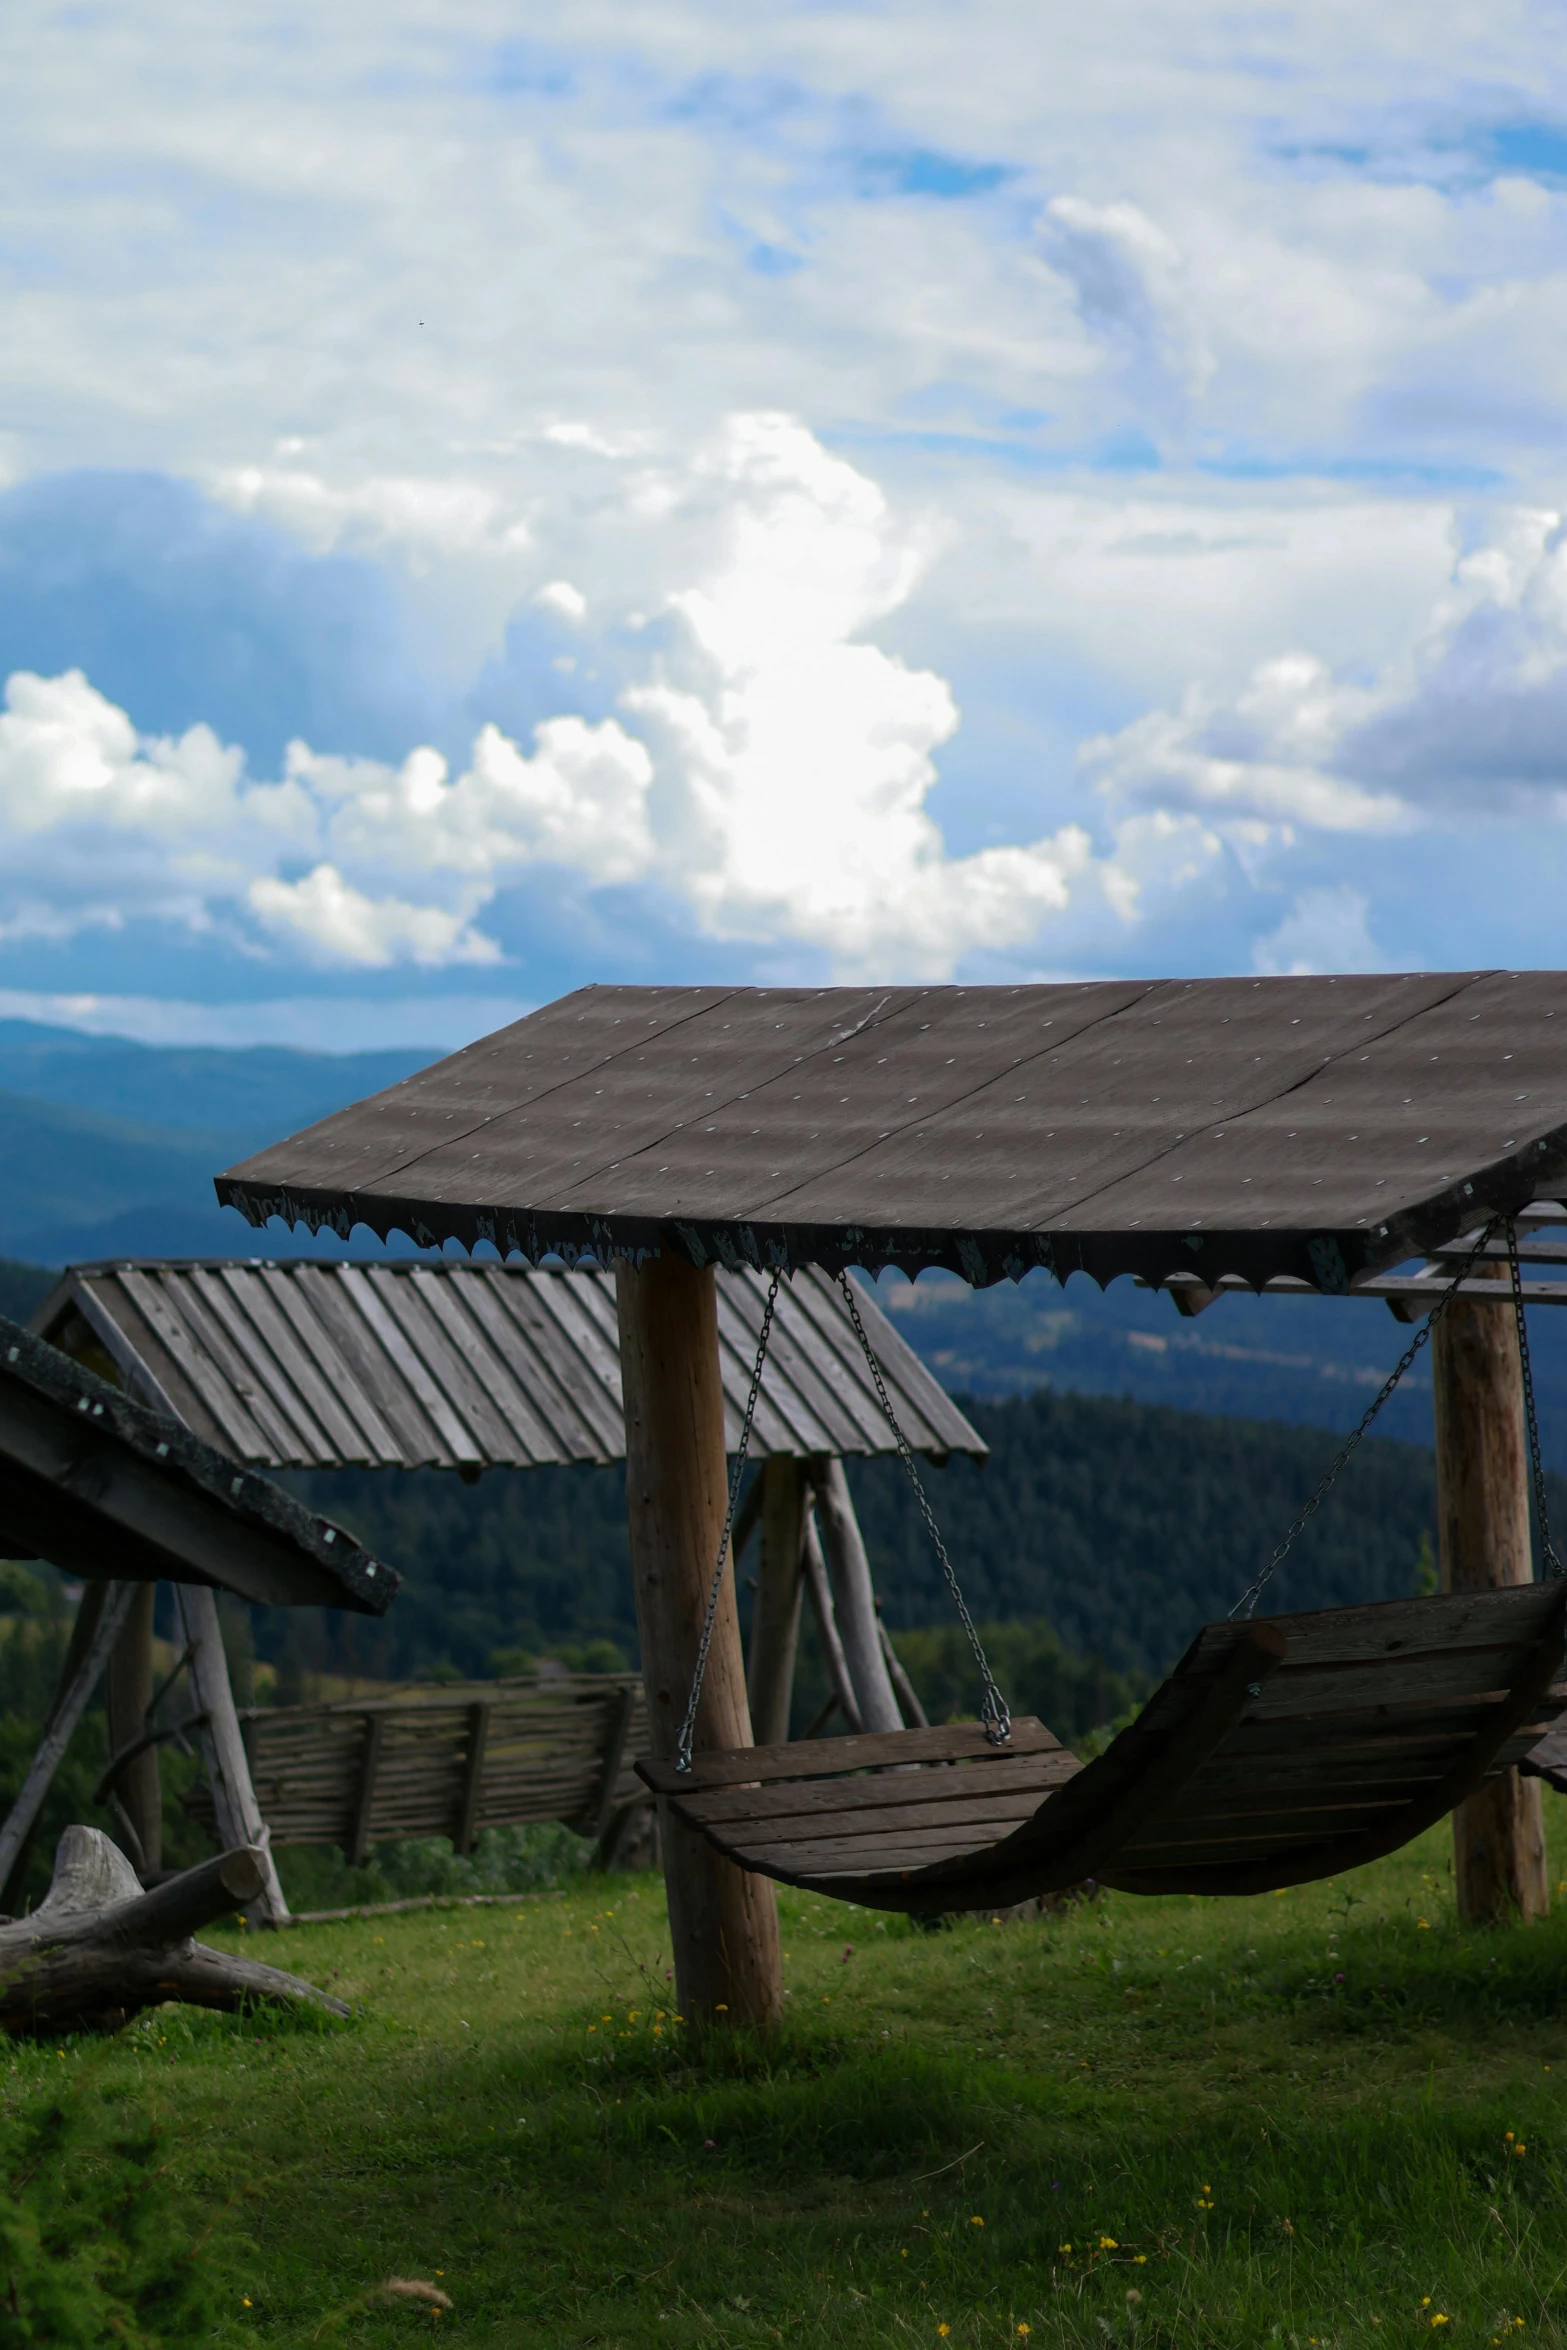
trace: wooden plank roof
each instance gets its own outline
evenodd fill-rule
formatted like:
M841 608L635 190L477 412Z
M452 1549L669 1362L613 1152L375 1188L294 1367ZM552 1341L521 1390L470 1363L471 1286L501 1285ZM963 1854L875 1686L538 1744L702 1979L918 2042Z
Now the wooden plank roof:
M383 1614L399 1587L396 1573L280 1487L106 1381L17 1324L0 1317L0 1556L46 1558L65 1571L93 1578L206 1584L261 1603L323 1605Z
M1481 1212L1520 1206L1567 1168L1567 974L1486 972L958 988L801 989L592 987L579 991L227 1171L217 1193L258 1224L275 1215L316 1228L402 1230L422 1245L489 1240L503 1253L610 1256L676 1249L698 1264L948 1267L978 1285L1042 1266L1056 1274L1238 1275L1252 1284L1290 1273L1326 1291L1440 1245Z
M613 1282L599 1271L542 1271L490 1262L117 1261L72 1268L34 1316L34 1329L103 1370L234 1458L266 1467L439 1466L467 1470L618 1461L625 1447ZM807 1271L782 1284L752 1438L758 1455L869 1455L895 1447L836 1283ZM859 1306L905 1434L926 1455L985 1454L985 1443L865 1293ZM728 1445L737 1445L768 1284L742 1271L718 1281L719 1333Z

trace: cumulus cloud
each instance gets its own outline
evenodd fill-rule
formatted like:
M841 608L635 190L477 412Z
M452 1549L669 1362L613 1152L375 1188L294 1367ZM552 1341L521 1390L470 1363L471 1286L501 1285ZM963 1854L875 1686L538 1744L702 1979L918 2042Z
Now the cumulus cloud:
M1567 528L1555 513L1526 512L1501 517L1491 539L1455 561L1450 582L1412 648L1369 682L1340 674L1308 652L1284 653L1257 666L1239 690L1228 695L1193 687L1175 708L1151 711L1122 730L1090 739L1080 752L1084 771L1112 803L1199 812L1236 840L1291 839L1298 833L1375 833L1510 816L1567 814Z
M1225 698L1201 688L1190 688L1175 711L1152 711L1115 735L1092 737L1081 749L1082 766L1108 797L1272 826L1304 825L1335 832L1392 829L1405 820L1405 805L1397 793L1369 791L1337 770L1334 762L1351 724L1375 706L1371 694L1338 681L1314 655L1288 654L1259 665L1240 692Z
M456 962L492 962L500 959L498 947L470 928L461 914L388 897L374 900L348 882L331 862L323 862L298 881L288 882L273 876L260 876L248 887L248 903L268 930L296 936L326 960L374 968L406 960L426 967Z
M639 484L705 551L697 576L666 591L641 670L623 685L618 714L593 720L566 711L535 725L528 749L493 723L481 725L461 773L427 744L395 764L290 745L277 781L249 777L242 752L199 726L176 742L149 740L81 675L12 677L0 730L0 826L10 842L0 886L0 921L88 925L110 901L122 912L160 910L195 928L222 918L247 927L254 944L363 967L484 963L501 951L480 920L499 892L531 867L558 866L592 889L639 883L676 902L709 937L810 947L839 969L945 976L970 952L1025 946L1096 869L1089 833L1074 824L954 858L925 805L959 714L947 682L881 648L870 632L907 602L938 544L925 524L901 522L876 484L786 416L738 416L681 472L668 465ZM1171 842L1133 824L1102 877L1129 919L1150 876L1172 868ZM588 599L560 578L533 593L553 613L585 625ZM136 876L105 847L112 840L135 848Z
M1201 329L1182 255L1170 234L1134 202L1096 204L1078 196L1060 195L1047 204L1039 226L1040 245L1046 261L1069 284L1085 328L1117 358L1131 388L1157 410L1176 398L1201 393L1215 364Z
M764 415L735 419L701 471L727 493L727 539L711 578L668 599L688 631L692 660L685 681L668 674L629 687L623 700L656 744L663 795L663 864L716 936L797 939L826 950L840 969L891 968L940 977L976 945L1018 945L1067 902L1072 881L1089 863L1089 837L1073 825L1032 843L951 859L924 803L936 779L935 755L960 720L947 683L868 643L865 632L904 602L933 552L929 534L900 529L879 487L788 418Z
M1272 934L1255 942L1252 968L1261 975L1375 972L1389 967L1370 934L1370 904L1365 894L1347 885L1310 888L1299 893L1289 914Z
M652 768L646 750L611 719L593 726L573 715L538 727L531 756L490 726L480 731L469 768L453 781L440 754L420 748L398 767L321 755L292 744L279 782L250 779L242 752L198 726L176 741L138 736L131 719L74 671L49 680L22 671L8 681L0 730L0 935L59 938L148 916L197 932L250 913L264 936L296 944L314 959L369 966L494 962L500 950L473 922L507 877L537 862L568 863L594 881L620 880L645 869L651 855L644 808Z
M587 612L587 601L581 590L567 580L553 580L537 590L533 600L538 607L572 623L579 624L585 620Z
M590 596L557 573L522 601L572 625L601 716L561 707L532 726L480 723L462 762L425 743L393 762L291 744L275 778L251 775L242 750L200 725L177 737L147 737L80 672L12 677L0 723L0 934L53 939L150 913L193 931L226 925L249 950L363 967L481 965L503 958L505 891L546 867L576 891L637 888L707 939L805 951L840 974L946 978L976 955L1035 953L1049 939L1128 929L1215 889L1223 862L1277 891L1280 857L1309 838L1371 839L1527 807L1567 813L1567 535L1554 513L1519 513L1459 557L1414 644L1367 676L1305 650L1278 650L1228 692L1204 683L1081 747L1097 825L1057 820L969 854L952 854L929 803L961 715L948 680L881 642L942 554L941 532L927 516L897 511L877 483L787 415L741 414L686 458L613 457L646 513L616 526L679 558L660 590L629 574L611 610L604 569ZM1362 894L1313 886L1255 950L1259 969L1375 967L1380 960ZM535 685L561 699L579 693L537 650Z
M394 548L414 558L481 555L512 559L533 543L529 525L494 488L459 473L427 476L368 475L354 481L334 481L286 456L278 463L216 469L208 479L213 496L236 512L274 523L317 553L343 546L370 549Z

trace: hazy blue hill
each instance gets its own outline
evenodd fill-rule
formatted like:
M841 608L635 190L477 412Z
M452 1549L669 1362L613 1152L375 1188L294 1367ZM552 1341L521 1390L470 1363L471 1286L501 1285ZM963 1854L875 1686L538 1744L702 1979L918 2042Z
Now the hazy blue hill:
M915 1284L884 1277L877 1294L902 1333L948 1388L999 1399L1040 1389L1117 1396L1189 1411L1345 1429L1353 1426L1414 1334L1377 1301L1306 1296L1274 1297L1226 1296L1194 1320L1181 1319L1168 1297L1119 1281L1103 1293L1083 1275L1060 1287L1041 1272L976 1293L952 1276L926 1273ZM1567 1471L1567 1309L1536 1308L1529 1318L1544 1445L1554 1465ZM1378 1433L1427 1446L1433 1437L1429 1357L1422 1352L1378 1420Z
M233 1155L236 1134L149 1126L85 1109L45 1102L7 1091L0 1093L0 1253L36 1260L52 1253L38 1245L43 1230L94 1225L134 1201L200 1204L217 1208L210 1191L212 1173Z
M416 1050L335 1055L278 1048L166 1048L92 1037L24 1022L0 1022L0 1255L47 1265L114 1255L317 1253L332 1246L274 1224L263 1238L215 1200L211 1179L223 1166L423 1067L434 1055Z
M0 1020L0 1090L146 1127L241 1135L256 1142L278 1139L366 1095L383 1089L439 1056L433 1049L410 1048L338 1055L279 1047L160 1047L119 1038L91 1036L31 1022Z

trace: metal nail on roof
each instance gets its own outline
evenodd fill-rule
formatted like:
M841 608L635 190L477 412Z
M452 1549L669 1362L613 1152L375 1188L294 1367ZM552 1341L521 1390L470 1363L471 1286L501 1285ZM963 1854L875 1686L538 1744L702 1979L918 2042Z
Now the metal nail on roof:
M488 1242L529 1258L677 1250L697 1264L948 1267L978 1285L1043 1266L1056 1274L1236 1274L1253 1283L1291 1273L1326 1291L1439 1245L1480 1212L1520 1206L1567 1171L1567 974L1484 972L1002 987L796 990L602 987L584 989L246 1161L217 1180L218 1195L259 1224L274 1214L316 1228L402 1230L422 1245Z
M618 1461L625 1449L614 1289L606 1275L447 1260L433 1264L218 1261L119 1262L71 1268L33 1320L56 1344L113 1369L129 1389L237 1459L269 1467L438 1466L472 1469ZM782 1285L756 1419L752 1448L760 1455L868 1455L894 1447L837 1285L811 1272ZM868 1296L860 1306L901 1423L915 1448L935 1457L986 1451L986 1445ZM747 1272L718 1281L719 1334L728 1442L736 1444L759 1333L767 1282Z

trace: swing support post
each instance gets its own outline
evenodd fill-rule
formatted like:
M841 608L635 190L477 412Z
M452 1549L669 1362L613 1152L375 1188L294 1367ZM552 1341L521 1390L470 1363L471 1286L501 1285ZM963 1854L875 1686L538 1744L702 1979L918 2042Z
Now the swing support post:
M653 1754L663 1761L675 1757L683 1711L694 1680L713 1567L725 1523L727 1474L714 1273L668 1255L617 1267L616 1286L625 1417L629 1543ZM661 1832L679 2013L691 2021L771 2029L782 2014L781 1958L775 1896L770 1882L739 1869L662 1806ZM720 1586L693 1737L696 1750L749 1747L752 1735L731 1558Z
M1455 1296L1431 1338L1440 1570L1443 1590L1493 1589L1531 1581L1530 1474L1522 1370L1515 1317L1508 1304ZM1455 1886L1459 1919L1472 1924L1527 1922L1545 1916L1549 1905L1541 1782L1509 1768L1458 1805L1453 1814Z

